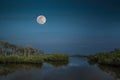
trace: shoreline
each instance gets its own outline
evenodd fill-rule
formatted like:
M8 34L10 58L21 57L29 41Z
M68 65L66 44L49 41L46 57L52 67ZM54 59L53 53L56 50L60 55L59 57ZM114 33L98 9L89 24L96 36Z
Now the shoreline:
M60 54L50 54L52 55L48 55L34 56L35 55L27 57L23 56L0 56L0 64L41 64L45 62L53 62L57 63L58 61L58 63L62 62L60 63L64 62L68 62L69 60L69 56L68 55Z

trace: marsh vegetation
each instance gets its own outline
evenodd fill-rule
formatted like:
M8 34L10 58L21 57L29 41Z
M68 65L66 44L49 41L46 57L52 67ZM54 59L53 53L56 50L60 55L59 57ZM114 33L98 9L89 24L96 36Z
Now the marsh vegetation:
M0 42L0 63L31 63L31 64L35 63L36 65L36 63L51 62L68 62L69 55L68 57L68 55L55 53L56 54L45 54L42 50L38 50L29 46L25 47L17 46L13 44L11 44L7 42Z
M97 55L92 55L88 56L89 62L95 64L99 64L113 66L120 66L120 49L114 49L114 51L107 52L99 53L95 54Z

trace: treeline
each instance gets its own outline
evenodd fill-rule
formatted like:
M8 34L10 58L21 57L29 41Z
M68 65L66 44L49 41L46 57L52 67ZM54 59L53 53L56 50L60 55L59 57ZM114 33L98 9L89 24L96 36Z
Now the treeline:
M96 55L92 55L88 56L89 62L92 64L97 64L95 63L100 64L108 65L115 66L120 66L120 49L114 49L114 51L107 52L97 53Z
M84 55L76 54L75 55L71 55L71 57L75 57L82 58L86 58L88 56Z
M1 40L0 45L0 56L4 56L13 55L24 56L37 55L44 54L44 52L42 50L38 50L34 48L29 46L25 47L18 46L7 42L2 42Z
M9 42L0 42L0 63L33 63L31 64L35 63L36 65L36 63L51 62L63 62L61 63L66 62L68 63L69 56L64 54L57 54L59 53L53 54L43 54L45 53L41 50L38 50L34 48L27 46L29 47L23 47L8 43Z

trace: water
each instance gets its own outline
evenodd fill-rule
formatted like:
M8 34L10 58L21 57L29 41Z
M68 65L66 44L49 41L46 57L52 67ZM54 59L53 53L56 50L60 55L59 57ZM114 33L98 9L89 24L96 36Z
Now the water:
M118 71L118 73L114 72L115 70L110 70L113 69L113 68L110 69L106 67L100 66L99 67L95 65L90 65L87 60L88 59L82 58L70 58L69 61L69 63L44 63L43 65L37 64L38 65L32 64L27 65L23 64L16 65L18 64L6 64L8 65L1 64L0 67L0 80L119 80L118 76L116 75L120 72L117 70L115 71Z

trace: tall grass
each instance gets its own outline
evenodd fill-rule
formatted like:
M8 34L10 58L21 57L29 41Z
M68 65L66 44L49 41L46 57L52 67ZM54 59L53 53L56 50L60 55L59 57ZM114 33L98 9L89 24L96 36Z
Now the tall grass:
M68 61L69 56L68 55L58 54L52 54L50 55L43 55L39 56L33 55L28 57L24 56L0 56L0 63L43 63L45 61L52 61L56 62L63 61Z
M117 50L115 50L110 52L105 53L104 51L104 53L100 53L95 55L88 56L89 60L89 62L94 64L95 63L107 65L116 66L120 66L120 50L115 51Z
M0 56L0 63L43 63L43 59L39 57L35 56L26 57L22 56Z
M44 61L68 61L69 57L68 55L60 54L54 54L50 55L45 55L44 57Z

